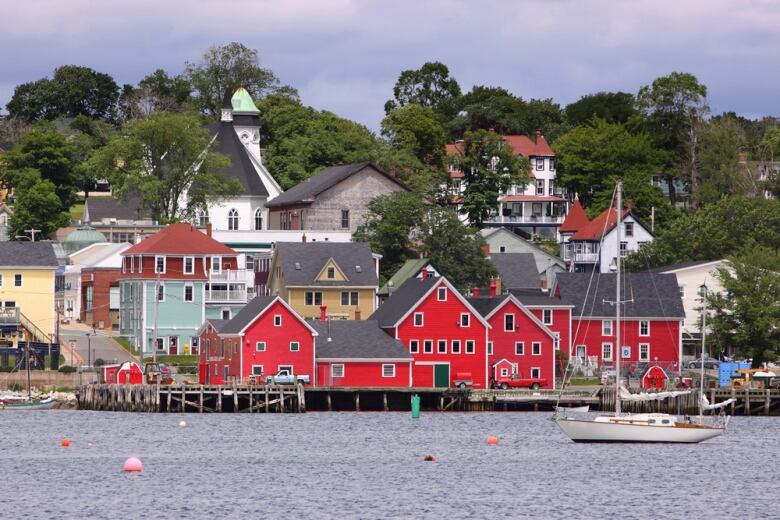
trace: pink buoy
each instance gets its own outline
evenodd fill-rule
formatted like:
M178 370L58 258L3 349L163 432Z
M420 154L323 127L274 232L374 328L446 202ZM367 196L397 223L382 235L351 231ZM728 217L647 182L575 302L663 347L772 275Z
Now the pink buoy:
M138 472L142 471L142 464L139 459L135 457L131 457L126 460L124 464L124 472Z

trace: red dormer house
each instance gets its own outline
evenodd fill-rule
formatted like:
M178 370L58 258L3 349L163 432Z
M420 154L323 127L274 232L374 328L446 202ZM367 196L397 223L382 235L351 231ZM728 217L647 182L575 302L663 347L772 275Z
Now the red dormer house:
M486 388L489 382L487 345L490 326L482 316L444 277L432 278L423 271L423 278L412 278L396 289L370 318L377 321L383 330L400 341L407 347L413 358L412 375L412 387L452 387L463 381L471 381L474 388Z

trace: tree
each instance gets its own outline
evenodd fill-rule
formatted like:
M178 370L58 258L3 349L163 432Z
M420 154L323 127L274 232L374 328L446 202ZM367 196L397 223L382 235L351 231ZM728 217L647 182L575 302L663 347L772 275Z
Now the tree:
M610 123L624 124L637 114L634 106L635 100L633 94L622 92L602 92L583 96L577 101L566 106L565 111L567 121L574 126L586 125L594 116Z
M460 96L461 90L456 80L450 77L447 66L439 62L426 62L420 69L402 71L393 89L394 99L387 101L384 106L386 114L390 114L392 111L410 104L414 104L439 111L452 100Z
M11 99L6 108L12 116L21 118L27 121L52 120L61 117L73 117L84 115L92 119L114 120L116 105L119 93L119 87L110 75L97 72L87 67L68 65L55 69L52 79L45 78L17 86Z
M164 221L189 220L205 205L239 193L242 189L237 180L225 180L218 171L229 165L229 158L207 149L212 137L196 115L158 112L145 118L131 122L121 132L110 139L106 146L96 151L89 161L89 167L110 179L115 195L121 198L134 193L140 194L145 208L150 210L155 219Z
M707 87L699 83L696 77L688 73L673 72L670 75L658 78L649 86L640 87L637 97L637 108L644 119L641 125L653 138L655 144L658 148L669 152L664 169L668 180L669 194L672 204L676 204L676 193L674 185L674 177L682 177L690 188L691 195L695 195L698 189L697 153L698 137L697 128L709 109L706 101Z
M756 185L746 168L740 166L739 155L746 149L747 141L743 127L733 118L727 116L714 118L708 121L700 123L698 161L697 169L699 173L699 187L695 197L697 203L704 204L713 202L725 196L756 194Z
M775 157L780 158L780 127L772 127L767 129L762 138L760 145L761 157L766 160L771 161L775 161Z
M432 109L415 104L408 104L389 113L381 122L382 134L389 139L390 144L393 148L409 150L421 163L443 166L445 154L446 136L438 116Z
M715 312L710 324L713 338L718 344L735 349L737 355L752 358L752 366L757 369L766 361L774 361L778 359L780 340L780 255L777 251L751 242L744 253L731 258L728 268L720 268L716 275L725 292L721 294L712 294L708 299L708 306Z
M120 110L124 120L131 120L146 116L155 111L163 111L172 112L190 109L192 85L182 76L171 77L162 69L158 69L140 81L137 87L130 85L125 85L119 100Z
M217 118L226 95L230 95L239 87L244 87L256 101L272 92L281 91L297 96L295 90L286 86L281 86L277 77L271 70L260 66L259 52L255 49L251 49L240 43L232 42L223 46L210 46L197 63L186 62L184 77L192 86L197 95L195 102L202 113L211 118Z
M525 161L517 156L500 135L490 131L481 130L466 133L463 145L463 154L454 158L458 168L464 173L463 181L465 188L461 196L463 213L467 214L472 225L480 228L491 212L497 209L499 196L512 185L525 183L525 179L520 176L520 172L524 171Z
M25 236L25 229L39 229L42 237L47 237L61 227L67 226L69 221L69 214L61 209L61 202L55 190L55 185L49 180L41 179L37 171L31 169L21 170L15 193L16 201L13 214L9 221L9 237Z

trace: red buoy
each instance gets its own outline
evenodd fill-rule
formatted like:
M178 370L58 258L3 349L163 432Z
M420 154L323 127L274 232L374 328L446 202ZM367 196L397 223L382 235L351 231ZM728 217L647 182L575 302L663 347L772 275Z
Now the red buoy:
M490 445L496 445L499 443L499 439L498 437L494 435L491 435L487 437L487 444Z
M426 455L424 459L426 461L430 461L435 462L436 460L436 459L435 455Z
M67 439L62 439L61 444L62 447L69 447L70 445L70 441L66 438Z

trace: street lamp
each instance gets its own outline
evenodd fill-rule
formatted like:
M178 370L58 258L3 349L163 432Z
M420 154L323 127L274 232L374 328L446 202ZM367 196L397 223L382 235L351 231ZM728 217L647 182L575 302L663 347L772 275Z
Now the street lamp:
M92 366L91 351L91 334L87 331L86 335L88 342L88 365L91 369Z

